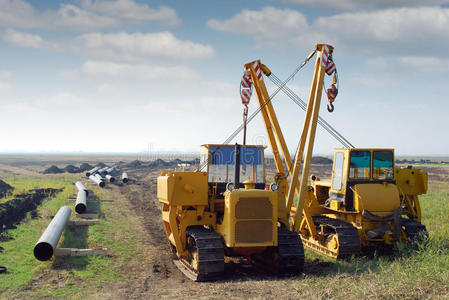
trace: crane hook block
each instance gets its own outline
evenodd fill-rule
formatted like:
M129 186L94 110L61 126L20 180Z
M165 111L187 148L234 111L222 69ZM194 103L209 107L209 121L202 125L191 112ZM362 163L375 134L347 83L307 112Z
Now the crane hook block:
M329 112L333 112L334 108L333 104L332 104L335 100L335 99L338 94L338 90L335 84L332 84L326 91L326 92L328 99L329 103L327 107L327 108Z

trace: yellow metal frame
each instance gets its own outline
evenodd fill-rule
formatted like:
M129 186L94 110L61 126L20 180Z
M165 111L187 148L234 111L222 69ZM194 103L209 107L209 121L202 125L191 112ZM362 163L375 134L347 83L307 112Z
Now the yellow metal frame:
M325 67L322 62L325 44L317 44L314 50L308 57L309 60L316 52L317 56L314 74L300 140L300 145L295 158L295 164L293 167L291 158L275 112L271 102L263 79L258 79L253 62L245 64L245 69L249 71L251 76L258 100L270 144L278 172L285 174L279 149L280 148L284 159L287 166L288 172L292 179L290 185L285 181L285 187L288 192L286 202L286 209L287 219L292 213L291 224L285 224L297 232L300 231L300 225L305 230L306 225L312 236L317 237L318 235L311 215L308 211L308 207L304 205L305 202L310 165L314 142L321 98L324 81ZM302 158L305 150L304 163L302 177L298 184L298 176ZM267 75L271 72L266 66L257 61L262 71ZM298 204L294 208L293 199L295 194L298 195ZM332 55L333 47L328 46L330 51L329 55Z

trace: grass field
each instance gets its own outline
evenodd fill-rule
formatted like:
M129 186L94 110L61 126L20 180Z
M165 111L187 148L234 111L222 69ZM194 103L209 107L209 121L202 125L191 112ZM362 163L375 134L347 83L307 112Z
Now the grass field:
M39 209L39 214L42 218L32 219L29 215L26 221L19 225L17 229L9 230L14 239L0 244L4 249L0 256L0 265L8 266L8 273L0 275L0 299L18 298L23 299L32 297L43 298L63 298L67 297L77 299L84 297L93 290L99 289L108 282L129 280L130 272L122 273L125 263L137 255L138 249L134 245L131 224L113 208L111 202L88 203L88 210L101 212L100 224L87 227L69 227L65 230L58 246L62 248L103 248L113 249L110 257L60 257L47 262L40 262L35 259L33 253L33 248L39 237L50 221L47 217L55 215L59 208L64 205L70 205L72 209L72 220L74 215L73 203L68 201L75 189L73 183L78 176L56 176L49 178L19 177L13 179L5 177L5 181L17 188L17 193L38 187L47 187L64 188L64 190L55 197L44 202ZM89 199L108 199L109 191L93 187L94 196L89 196ZM34 280L41 278L45 284L39 283L41 287L31 292L30 286ZM59 270L56 277L50 270ZM107 220L104 216L108 216Z
M70 205L73 209L73 202L68 201L75 189L73 182L79 179L79 175L27 176L6 176L2 179L17 188L16 193L39 187L65 188L56 197L44 201L39 210L39 218L29 218L15 229L8 231L15 239L0 244L5 249L0 254L0 265L8 266L8 272L0 275L0 299L7 299L77 299L84 298L111 299L120 298L115 292L135 287L142 278L142 271L161 263L156 256L148 256L151 247L161 257L169 257L169 251L152 245L165 244L165 239L148 243L146 234L131 208L124 198L120 198L117 187L102 189L95 186L87 186L95 194L89 199L115 200L88 204L88 211L100 211L100 224L88 227L67 227L58 247L91 248L108 248L111 256L83 257L78 258L60 257L47 262L38 262L33 255L33 246L53 216L62 205ZM310 251L306 251L306 262L304 274L290 278L273 278L261 276L229 277L225 280L213 283L194 283L184 280L176 269L170 271L177 273L159 279L149 276L145 281L156 290L158 284L164 292L136 298L176 298L186 294L193 298L223 298L227 296L255 298L356 299L449 299L449 203L449 182L434 181L429 184L429 193L420 197L423 214L423 223L427 226L430 236L430 243L417 249L411 249L400 246L395 254L371 253L369 257L355 257L346 261L336 261L322 257ZM136 184L135 188L146 189ZM155 197L150 193L148 197Z

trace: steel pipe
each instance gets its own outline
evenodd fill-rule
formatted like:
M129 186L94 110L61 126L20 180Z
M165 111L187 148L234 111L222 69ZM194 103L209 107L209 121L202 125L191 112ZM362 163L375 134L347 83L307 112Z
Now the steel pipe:
M91 175L90 174L89 179L93 181L98 185L103 188L105 185L104 181L103 181L96 176L94 176L99 174L94 174L96 175ZM100 177L101 179L101 176Z
M122 181L125 183L129 182L128 181L128 176L126 172L123 172L122 175Z
M87 172L86 173L86 177L88 177L96 172L101 168L97 167L94 167L94 168L90 170Z
M75 184L78 190L80 191L84 191L87 197L88 195L88 191L80 181L77 181Z
M34 248L34 255L38 260L43 261L49 260L53 255L56 247L58 243L64 229L70 217L71 211L70 207L66 206L62 206L59 210L46 229L36 244Z
M97 171L97 173L101 175L105 175L107 173L106 170L110 168L107 166L103 168L102 168Z
M84 213L86 211L87 207L87 199L86 194L85 192L80 190L78 193L75 206L75 211L80 214Z
M115 181L115 178L112 176L108 174L105 176L107 180L111 183Z
M113 167L111 167L105 170L107 171L104 171L108 174L109 174L115 170L115 168Z

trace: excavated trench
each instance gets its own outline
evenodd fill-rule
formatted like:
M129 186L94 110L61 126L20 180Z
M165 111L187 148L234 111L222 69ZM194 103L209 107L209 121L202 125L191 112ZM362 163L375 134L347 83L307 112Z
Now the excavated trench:
M5 239L7 237L3 233L4 230L14 228L14 225L20 223L26 216L29 211L32 215L37 216L36 209L42 202L45 198L52 197L63 189L43 188L45 189L35 189L31 190L26 193L18 195L14 198L6 202L0 204L0 241L2 241L2 235Z

